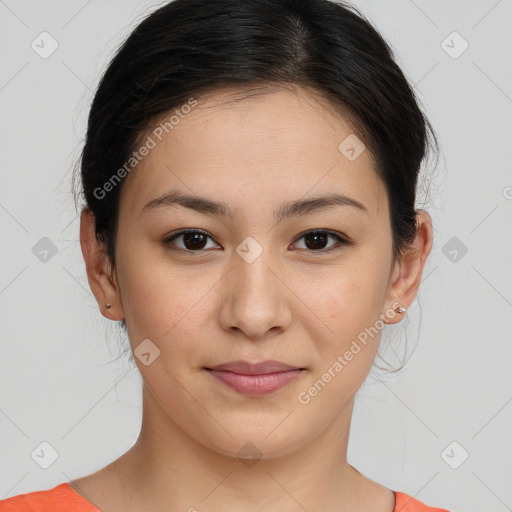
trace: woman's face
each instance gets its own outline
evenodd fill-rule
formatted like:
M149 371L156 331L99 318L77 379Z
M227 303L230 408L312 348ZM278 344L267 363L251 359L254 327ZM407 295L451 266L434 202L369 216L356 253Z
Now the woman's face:
M221 453L235 455L250 441L265 458L283 455L309 443L348 408L375 358L384 320L392 317L396 299L389 291L394 272L388 202L385 188L375 172L371 155L355 137L350 125L322 103L301 90L281 90L233 101L232 90L219 91L200 99L195 107L183 109L172 125L149 132L143 143L150 149L122 186L116 254L120 300L136 362L144 380L167 419L201 443ZM206 368L238 360L252 363L274 359L298 369L284 387L258 395L249 388L243 393L228 386ZM189 200L188 207L176 202L155 200L174 193L223 204L229 212ZM335 195L347 197L328 206L290 207L291 203ZM170 240L173 234L183 230L204 230L204 235L181 234ZM307 232L314 229L323 230L316 235Z

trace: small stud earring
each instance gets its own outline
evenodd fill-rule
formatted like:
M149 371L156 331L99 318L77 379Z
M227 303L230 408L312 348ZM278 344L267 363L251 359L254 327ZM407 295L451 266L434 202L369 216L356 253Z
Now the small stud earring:
M406 308L402 306L400 306L394 310L396 311L396 312L400 314L404 313L406 312Z
M105 308L106 307L108 309L112 308L111 307L111 304L106 304Z

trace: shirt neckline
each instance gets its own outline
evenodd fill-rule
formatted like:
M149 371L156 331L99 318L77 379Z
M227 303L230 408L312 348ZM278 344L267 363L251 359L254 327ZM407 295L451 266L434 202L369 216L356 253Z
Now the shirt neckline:
M76 496L78 496L80 499L91 507L94 507L95 511L103 512L99 508L83 496L72 487L69 482L65 482L63 485ZM397 512L398 498L398 494L400 494L396 491L392 490L394 501L393 512Z
M74 497L78 497L83 503L88 505L95 512L100 511L98 512L103 512L97 506L86 498L76 490L70 485L70 482L66 482L63 484L68 491L69 492L71 492Z

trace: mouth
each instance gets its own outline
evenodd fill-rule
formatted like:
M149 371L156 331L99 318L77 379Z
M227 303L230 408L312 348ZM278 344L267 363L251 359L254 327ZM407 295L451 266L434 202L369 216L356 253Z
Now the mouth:
M308 370L303 367L293 366L277 361L264 361L256 363L251 363L243 361L235 361L211 367L205 367L203 368L219 382L231 389L248 396L259 396L271 394L284 387L296 379L303 373Z

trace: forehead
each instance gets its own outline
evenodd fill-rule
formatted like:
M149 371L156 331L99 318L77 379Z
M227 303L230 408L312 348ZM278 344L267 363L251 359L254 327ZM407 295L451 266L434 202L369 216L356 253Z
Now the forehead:
M349 159L339 146L344 140L357 141L354 128L330 103L313 91L301 88L261 87L243 90L232 88L212 92L197 98L195 106L185 109L169 122L178 109L159 117L141 139L143 144L150 137L152 149L140 161L123 186L121 203L124 210L138 213L146 202L170 189L178 189L185 193L211 197L225 202L242 212L271 203L275 205L304 196L337 192L351 195L365 204L372 216L385 206L386 196L384 188L375 171L373 156L367 148L355 159Z

